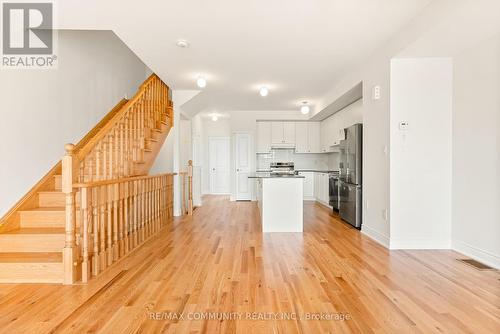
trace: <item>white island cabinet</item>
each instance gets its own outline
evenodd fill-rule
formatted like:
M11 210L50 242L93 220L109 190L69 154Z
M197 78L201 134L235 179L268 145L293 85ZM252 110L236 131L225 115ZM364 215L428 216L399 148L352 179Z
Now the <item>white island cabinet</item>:
M276 177L268 175L249 176L256 179L257 185L257 198L263 232L303 232L303 200L304 176L286 176Z

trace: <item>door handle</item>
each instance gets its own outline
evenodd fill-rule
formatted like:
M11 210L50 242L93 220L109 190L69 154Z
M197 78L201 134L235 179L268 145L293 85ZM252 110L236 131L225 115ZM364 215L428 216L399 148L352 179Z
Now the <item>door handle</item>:
M237 172L241 171L239 170L241 169L236 169Z
M212 171L215 171L217 169L213 168L212 167Z

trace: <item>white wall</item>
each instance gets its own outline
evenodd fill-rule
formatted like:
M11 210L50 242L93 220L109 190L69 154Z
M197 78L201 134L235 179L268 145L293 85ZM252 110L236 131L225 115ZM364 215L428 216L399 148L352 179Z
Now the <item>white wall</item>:
M0 155L2 159L0 166L0 216L4 214L44 175L60 160L64 153L64 143L77 143L124 96L132 97L138 87L146 79L147 67L110 31L59 31L59 65L57 70L17 70L1 71L0 80L2 122L0 122Z
M484 40L454 56L453 133L453 167L452 240L453 248L500 269L500 33L494 37Z
M390 249L396 249L429 249L450 248L451 228L451 151L452 147L451 128L452 104L452 58L420 58L418 59L395 59L391 61L390 106L390 215L391 219L390 232ZM400 129L399 125L402 121L410 123L407 130Z

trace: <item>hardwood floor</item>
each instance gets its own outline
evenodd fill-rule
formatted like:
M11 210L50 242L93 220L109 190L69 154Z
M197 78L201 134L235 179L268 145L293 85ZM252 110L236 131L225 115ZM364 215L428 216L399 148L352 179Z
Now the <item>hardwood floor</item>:
M461 255L452 251L388 251L335 217L324 207L311 203L305 205L305 234L288 233L261 234L256 204L248 202L230 202L224 197L204 197L204 207L195 210L193 218L186 217L177 220L157 236L117 263L104 274L87 285L69 286L42 284L0 285L0 333L198 333L500 333L500 275L498 271L479 271L456 260ZM237 320L196 320L203 316L216 316L219 311ZM335 320L306 320L311 315L345 319ZM183 313L184 320L171 316ZM296 320L281 320L296 315Z

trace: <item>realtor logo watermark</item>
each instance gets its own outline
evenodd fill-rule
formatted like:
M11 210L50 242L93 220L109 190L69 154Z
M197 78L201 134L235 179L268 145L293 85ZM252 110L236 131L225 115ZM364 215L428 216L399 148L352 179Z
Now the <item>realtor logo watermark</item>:
M1 69L53 69L57 67L56 42L56 34L54 28L54 2L46 0L37 2L32 0L30 2L16 1L3 1L1 6L2 10L2 49L2 54Z

